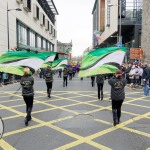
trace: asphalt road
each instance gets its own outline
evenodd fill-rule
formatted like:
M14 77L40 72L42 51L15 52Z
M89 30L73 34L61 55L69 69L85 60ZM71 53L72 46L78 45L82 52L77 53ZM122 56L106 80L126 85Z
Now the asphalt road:
M142 96L143 92L141 89L133 90L126 88L126 98L122 107L122 112L121 123L115 127L112 124L111 102L109 101L110 91L110 87L106 80L104 87L104 101L97 100L97 87L91 87L90 78L85 78L81 81L76 75L71 81L69 80L67 87L63 87L62 78L57 78L57 75L55 75L51 97L51 99L47 98L45 80L35 77L35 83L34 87L35 91L34 103L32 115L32 120L27 128L24 124L25 112L25 105L21 95L20 83L16 83L0 87L0 116L3 118L5 130L3 137L0 141L0 149L11 150L67 150L65 149L74 150L96 150L100 149L107 150L113 149L114 150L146 150L150 149L150 97Z

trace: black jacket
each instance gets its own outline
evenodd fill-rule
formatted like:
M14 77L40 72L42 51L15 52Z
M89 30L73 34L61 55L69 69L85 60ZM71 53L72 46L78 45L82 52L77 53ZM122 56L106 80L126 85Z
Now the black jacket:
M150 75L149 73L149 69L146 67L144 67L143 70L142 79L144 79L148 80Z
M113 77L112 78L108 80L108 82L111 86L111 99L114 100L119 101L120 100L124 100L125 98L125 93L124 88L126 84L126 79Z
M22 96L28 96L26 97L33 96L34 95L34 91L33 87L34 83L34 78L28 75L23 75L25 76L22 76L20 83L22 87Z
M45 81L48 82L53 82L53 74L52 70L48 69L47 68L45 75Z
M105 78L103 74L100 74L96 76L96 83L99 84L104 84L104 78Z

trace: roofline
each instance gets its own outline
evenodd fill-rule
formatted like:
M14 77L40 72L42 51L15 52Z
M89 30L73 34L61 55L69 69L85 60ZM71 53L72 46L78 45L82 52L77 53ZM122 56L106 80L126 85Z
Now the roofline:
M55 5L53 1L54 0L51 0L52 3L56 11L57 15L59 15L59 14Z
M95 0L94 6L92 11L92 15L93 14L96 7L97 3L98 0Z

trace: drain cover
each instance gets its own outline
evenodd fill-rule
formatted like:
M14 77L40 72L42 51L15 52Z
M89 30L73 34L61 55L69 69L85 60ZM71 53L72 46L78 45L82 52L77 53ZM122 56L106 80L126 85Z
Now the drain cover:
M86 120L93 120L95 118L90 114L78 114L80 115L76 115L75 118L75 119Z

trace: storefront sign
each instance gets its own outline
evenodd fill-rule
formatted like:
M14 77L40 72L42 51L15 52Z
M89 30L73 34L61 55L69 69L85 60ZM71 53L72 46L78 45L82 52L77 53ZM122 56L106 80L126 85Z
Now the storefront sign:
M141 48L130 48L130 59L143 59L144 57L143 49Z

